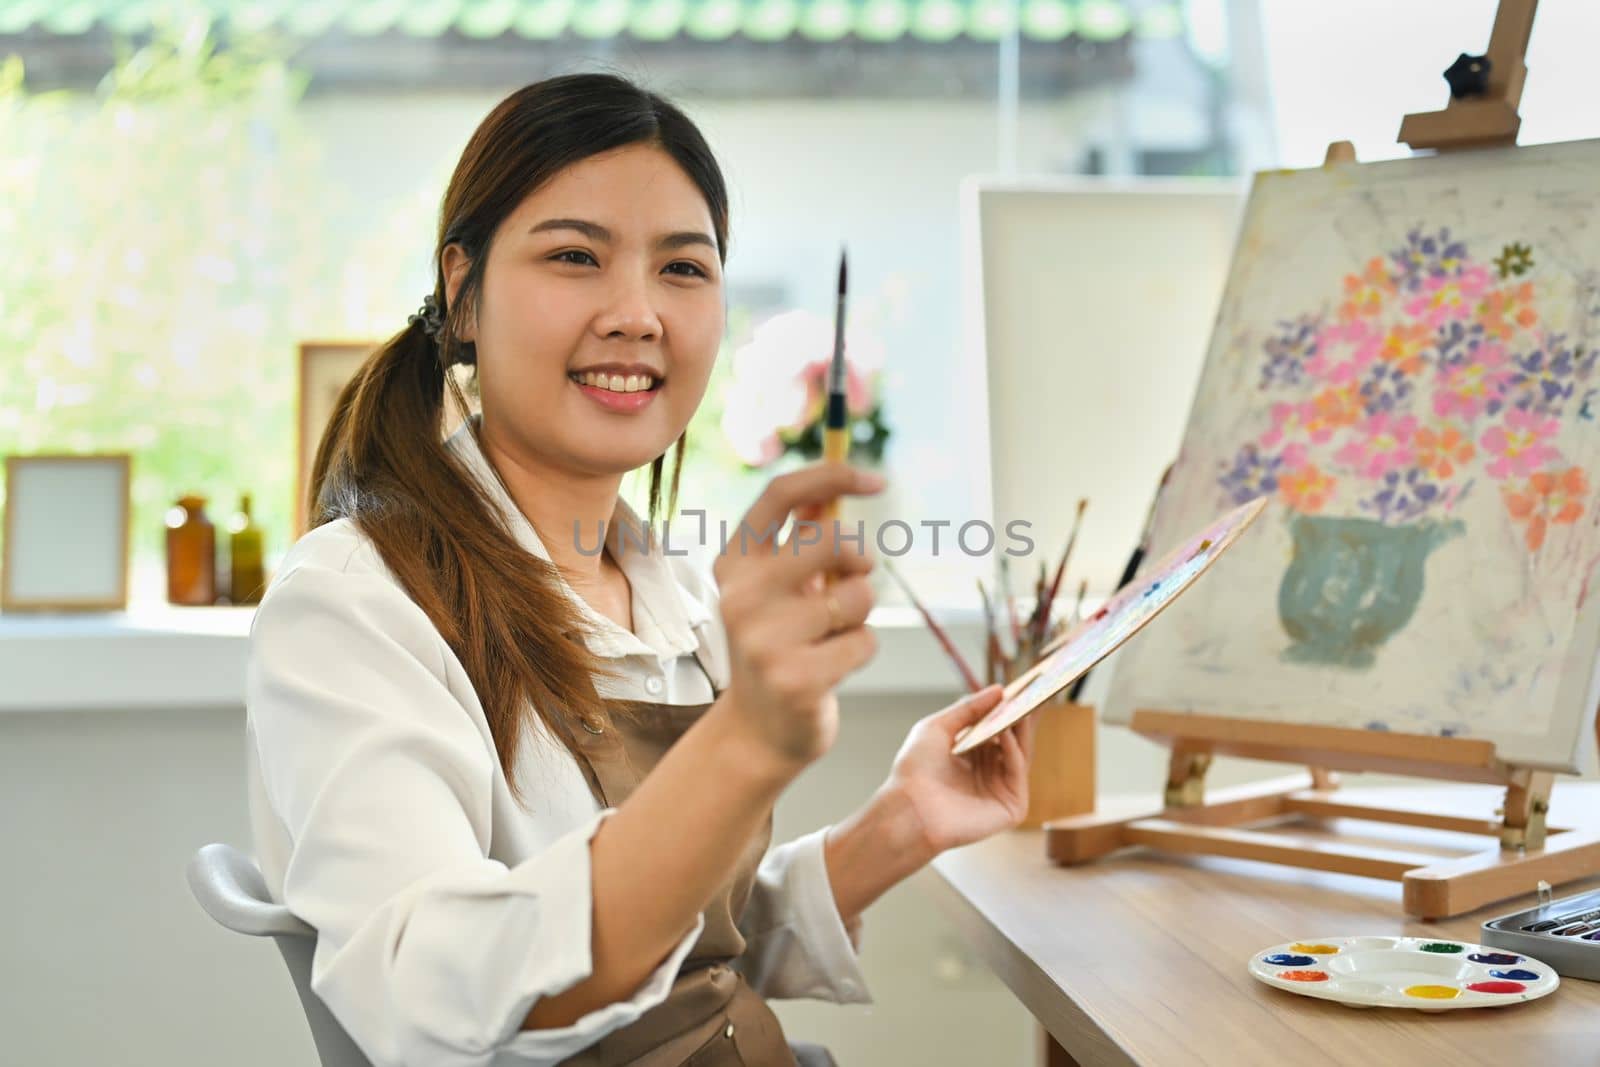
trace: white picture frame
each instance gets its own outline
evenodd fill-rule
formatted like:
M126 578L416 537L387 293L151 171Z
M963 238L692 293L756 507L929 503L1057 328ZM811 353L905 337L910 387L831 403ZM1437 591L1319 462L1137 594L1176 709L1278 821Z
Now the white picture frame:
M131 456L125 453L75 455L63 454L10 455L5 458L6 501L3 557L0 561L0 611L121 611L127 607L129 577Z

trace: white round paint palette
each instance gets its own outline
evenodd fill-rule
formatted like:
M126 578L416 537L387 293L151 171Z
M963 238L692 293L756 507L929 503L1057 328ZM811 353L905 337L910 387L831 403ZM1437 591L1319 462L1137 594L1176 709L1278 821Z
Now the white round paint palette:
M1274 946L1255 954L1248 963L1251 975L1263 983L1288 992L1358 1007L1391 1007L1433 1012L1485 1007L1502 1007L1546 996L1559 986L1560 978L1548 965L1522 954L1465 942L1426 938L1373 936L1315 939Z

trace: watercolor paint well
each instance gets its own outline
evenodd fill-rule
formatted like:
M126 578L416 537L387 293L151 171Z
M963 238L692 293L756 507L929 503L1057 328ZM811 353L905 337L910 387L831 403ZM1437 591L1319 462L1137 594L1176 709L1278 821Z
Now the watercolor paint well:
M1479 973L1477 968L1463 958L1396 949L1357 953L1345 953L1327 960L1326 966L1336 974L1357 977L1380 975L1386 984L1403 987L1413 985L1447 984L1458 985L1471 979Z
M1430 1000L1453 1000L1461 995L1462 990L1454 986L1427 984L1420 984L1407 987L1404 991L1407 996Z
M1286 967L1305 967L1315 964L1316 960L1307 955L1288 953L1280 953L1264 957L1264 962L1273 966Z
M1522 962L1522 957L1506 953L1492 952L1488 953L1473 953L1467 957L1471 962L1500 966L1510 966Z
M1429 942L1419 946L1420 951L1444 955L1465 953L1465 946L1461 944L1452 942Z
M1560 925L1557 921L1551 920L1545 920L1527 925L1522 928L1525 932L1541 933L1556 929Z
M1327 972L1318 970L1287 970L1279 973L1278 977L1284 980L1302 982L1321 982L1330 980L1330 976Z
M1523 993L1527 988L1524 984L1512 981L1485 981L1468 984L1465 989L1474 992L1499 995L1507 995Z
M1315 956L1320 955L1336 955L1340 950L1338 946L1316 943L1296 943L1291 945L1288 952Z

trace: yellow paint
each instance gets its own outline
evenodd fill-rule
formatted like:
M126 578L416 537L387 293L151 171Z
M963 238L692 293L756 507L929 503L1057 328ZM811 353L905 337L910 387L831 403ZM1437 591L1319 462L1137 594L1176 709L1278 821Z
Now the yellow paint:
M1460 995L1460 990L1454 987L1438 985L1418 985L1410 987L1405 990L1406 995L1424 999L1436 999L1443 1000L1454 999Z
M1336 954L1340 951L1337 946L1322 944L1315 944L1297 943L1290 947L1290 952L1305 955L1331 955Z

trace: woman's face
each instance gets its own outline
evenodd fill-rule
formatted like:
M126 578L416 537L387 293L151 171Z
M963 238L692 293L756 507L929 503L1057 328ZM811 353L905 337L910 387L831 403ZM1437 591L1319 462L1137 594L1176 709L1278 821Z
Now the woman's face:
M485 427L523 459L589 475L623 473L653 461L681 435L701 401L720 344L725 318L722 275L710 211L701 192L668 154L652 145L620 148L573 164L523 200L499 227L491 242L474 319L462 338L474 342ZM443 262L451 304L468 265L458 251L447 251Z

